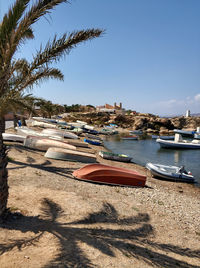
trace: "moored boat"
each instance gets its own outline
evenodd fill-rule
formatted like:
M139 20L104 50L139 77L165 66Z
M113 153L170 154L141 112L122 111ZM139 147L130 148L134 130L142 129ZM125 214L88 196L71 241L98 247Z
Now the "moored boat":
M173 141L169 140L167 140L157 139L156 141L162 148L183 149L200 149L200 141L198 140L183 140L181 136L176 136L181 134L175 134L175 139Z
M131 160L132 158L124 154L117 154L109 152L101 151L100 150L99 155L104 159L117 161L124 162L131 162Z
M193 138L195 133L195 131L185 130L174 129L173 131L178 134L182 135L184 137L188 137Z
M144 187L146 182L146 176L145 176L141 174L136 171L123 168L121 168L100 164L92 164L84 166L84 167L73 172L73 176L78 179L86 181L95 182L105 184L116 185L127 186L131 186Z
M139 135L143 134L143 132L140 128L139 130L130 130L129 133L132 134L139 134Z
M152 135L152 137L151 135L152 139L158 139L169 140L173 140L174 138L174 136L162 136Z
M196 181L191 173L186 171L182 165L182 167L172 166L163 165L159 164L147 163L146 166L147 169L150 170L151 174L155 177L168 180L193 183Z
M77 161L87 163L95 163L96 161L96 157L94 154L82 152L67 149L59 148L52 148L50 147L45 154L45 157L59 160L72 161Z
M138 136L134 135L128 135L130 136L124 136L120 138L123 140L138 140Z

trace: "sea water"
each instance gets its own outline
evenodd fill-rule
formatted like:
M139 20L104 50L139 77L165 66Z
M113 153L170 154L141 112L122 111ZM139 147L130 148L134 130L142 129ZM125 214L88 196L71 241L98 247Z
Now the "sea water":
M153 139L126 140L122 140L116 136L107 138L104 142L104 146L114 153L122 153L128 155L132 158L132 162L144 166L149 162L167 165L184 166L187 171L191 171L197 182L196 186L200 187L200 149L191 150L187 149L188 150L178 149L168 149L160 148L160 145Z

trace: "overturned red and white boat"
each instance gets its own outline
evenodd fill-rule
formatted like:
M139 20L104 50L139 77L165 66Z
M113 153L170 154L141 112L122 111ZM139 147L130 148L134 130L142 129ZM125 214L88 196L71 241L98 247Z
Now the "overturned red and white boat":
M134 170L130 170L128 169L115 167L101 164L90 164L73 172L73 176L78 179L86 181L96 182L98 183L114 185L131 186L144 187L146 182L146 176L141 174Z

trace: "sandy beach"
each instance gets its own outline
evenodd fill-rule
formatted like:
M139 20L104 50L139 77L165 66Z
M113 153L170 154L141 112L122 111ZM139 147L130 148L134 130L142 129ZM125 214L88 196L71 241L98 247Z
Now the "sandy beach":
M44 158L44 152L28 149L17 143L8 143L9 149L9 162L8 166L9 178L9 196L8 207L10 211L6 221L1 223L0 236L0 268L7 267L149 267L200 267L200 189L189 184L162 181L152 178L146 169L132 163L128 164L105 160L97 156L98 162L110 165L135 169L143 174L147 174L146 188L138 188L111 186L88 183L74 179L72 175L73 171L85 165L86 163L63 161ZM91 146L90 151L97 155L101 147Z

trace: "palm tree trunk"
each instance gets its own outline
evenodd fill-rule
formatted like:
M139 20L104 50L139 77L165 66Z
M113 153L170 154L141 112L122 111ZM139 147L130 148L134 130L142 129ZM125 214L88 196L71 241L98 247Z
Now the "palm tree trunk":
M3 142L3 139L2 134L5 130L5 122L4 118L0 118L0 217L2 216L5 211L7 207L8 195L8 175L7 168L6 168L8 163L6 147Z
M18 126L17 125L18 119L16 114L14 114L13 122L14 124L14 128Z

